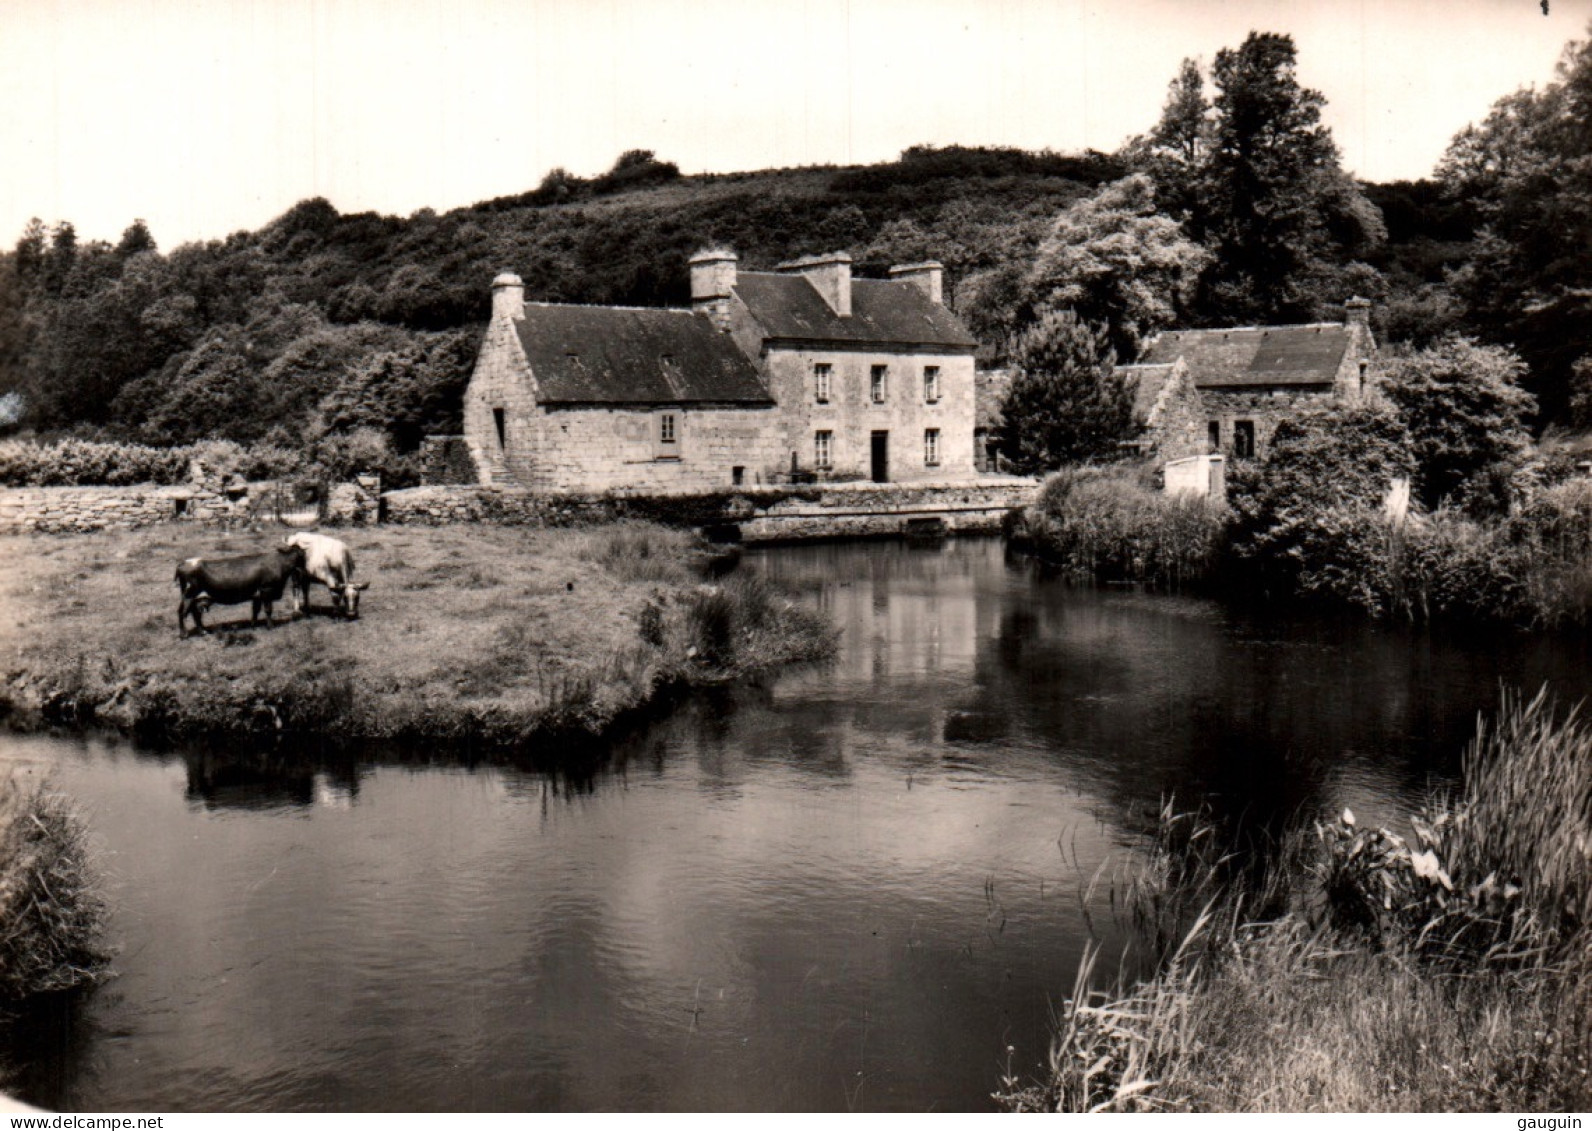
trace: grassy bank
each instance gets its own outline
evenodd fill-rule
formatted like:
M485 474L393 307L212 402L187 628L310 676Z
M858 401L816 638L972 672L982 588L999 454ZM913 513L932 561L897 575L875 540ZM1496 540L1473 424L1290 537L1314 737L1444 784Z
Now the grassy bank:
M68 991L96 983L104 975L108 956L102 937L105 908L91 866L84 828L67 800L46 787L8 775L0 780L0 1012L40 995Z
M557 736L595 735L671 688L730 680L779 665L828 655L834 636L821 620L752 577L706 582L706 552L688 535L651 526L627 524L571 530L522 530L482 527L350 531L361 579L372 582L355 623L316 614L271 628L249 628L247 606L218 607L210 613L211 636L178 638L174 564L191 555L221 556L262 549L275 537L168 528L77 537L0 539L4 619L0 623L1 705L14 726L107 726L151 740L306 733L330 739L451 739L479 746L517 746ZM312 597L325 613L328 595L319 589Z
M1359 826L1348 812L1296 833L1266 872L1239 870L1214 847L1219 839L1195 819L1167 812L1156 852L1128 886L1128 905L1157 968L1149 978L1092 991L1087 966L1059 1016L1048 1073L1037 1083L1010 1079L998 1100L1011 1110L1274 1111L1577 1111L1592 1105L1592 734L1578 719L1558 720L1542 697L1530 703L1510 702L1467 752L1462 794L1435 800L1411 822L1409 837Z

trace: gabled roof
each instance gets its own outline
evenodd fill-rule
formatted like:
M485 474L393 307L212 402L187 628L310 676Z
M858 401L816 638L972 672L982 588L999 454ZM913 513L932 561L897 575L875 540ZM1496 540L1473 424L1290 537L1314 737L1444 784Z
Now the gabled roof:
M740 272L733 289L771 339L831 342L850 345L887 345L933 347L956 353L971 353L978 344L956 316L944 306L933 302L912 283L859 279L851 280L852 314L847 317L838 316L805 275Z
M1162 391L1174 368L1174 363L1141 364L1115 366L1117 375L1135 382L1133 410L1138 421L1147 421L1156 406Z
M539 403L634 404L678 405L692 403L766 405L774 403L754 367L728 335L718 332L707 319L688 311L526 303L516 330L537 384Z
M1291 386L1321 386L1333 384L1342 363L1356 336L1353 329L1338 322L1312 325L1233 329L1187 330L1164 333L1150 343L1139 364L1170 364L1182 356L1198 389Z

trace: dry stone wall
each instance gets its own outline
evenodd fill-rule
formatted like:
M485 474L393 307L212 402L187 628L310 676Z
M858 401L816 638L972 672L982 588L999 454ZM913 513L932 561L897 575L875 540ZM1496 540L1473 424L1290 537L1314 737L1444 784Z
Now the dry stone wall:
M186 522L222 526L249 519L248 489L223 490L202 484L170 486L66 487L9 488L0 490L0 533L78 533L114 528L136 528L164 522Z
M276 484L228 482L201 473L189 484L165 485L0 488L0 534L39 533L84 533L109 529L130 529L165 523L179 523L226 527L275 520L268 498ZM330 525L362 525L377 522L380 514L380 482L378 477L362 477L358 482L333 485L329 493L323 521Z

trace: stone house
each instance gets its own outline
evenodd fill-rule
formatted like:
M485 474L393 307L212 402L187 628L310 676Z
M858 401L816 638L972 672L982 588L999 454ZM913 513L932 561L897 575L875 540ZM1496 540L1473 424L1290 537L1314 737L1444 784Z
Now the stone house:
M1242 459L1264 455L1277 424L1307 405L1327 401L1355 403L1365 394L1368 368L1377 350L1369 325L1370 302L1355 297L1346 303L1344 322L1284 326L1168 331L1149 341L1138 364L1119 366L1121 372L1137 379L1136 409L1146 428L1138 445L1164 462L1211 452Z
M893 267L888 280L852 279L850 256L842 254L807 258L781 265L773 272L739 272L733 253L704 251L691 259L692 307L730 335L748 357L756 359L766 385L779 406L786 476L902 482L968 478L974 475L974 356L978 343L943 302L943 269L937 262Z
M703 488L752 481L752 474L780 458L773 440L775 407L754 366L728 338L688 311L525 303L521 280L505 273L493 282L493 315L464 398L464 437L481 483L546 489Z
M494 280L492 319L464 398L465 440L480 483L567 490L692 489L859 478L906 482L973 477L973 338L943 303L938 263L893 269L889 280L853 280L845 254L799 260L769 272L739 272L733 253L704 252L691 259L691 311L525 303L521 280L507 273Z

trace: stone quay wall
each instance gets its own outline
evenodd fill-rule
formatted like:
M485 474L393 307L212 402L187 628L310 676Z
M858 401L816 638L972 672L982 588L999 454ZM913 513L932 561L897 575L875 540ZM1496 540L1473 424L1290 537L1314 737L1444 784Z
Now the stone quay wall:
M389 492L382 496L382 522L425 526L477 521L507 525L560 526L624 519L650 520L678 526L734 528L741 539L748 542L893 535L923 530L934 524L948 532L997 532L1007 511L1032 503L1039 489L1036 481L1014 478L986 479L937 483L877 484L871 482L801 486L756 487L705 492L606 492L601 494L534 491L516 488L435 485Z
M615 491L596 493L559 492L477 485L437 485L383 492L374 477L331 486L319 523L329 526L402 525L448 525L465 522L552 527L630 519L708 529L712 534L751 542L894 535L935 530L949 532L998 531L1006 511L1032 503L1039 485L1033 480L989 477L938 483L878 484L869 482L729 488L707 491ZM67 534L175 523L215 526L276 525L271 483L249 484L199 480L174 486L33 487L0 489L0 535L28 533ZM291 523L296 526L314 520L313 511Z

